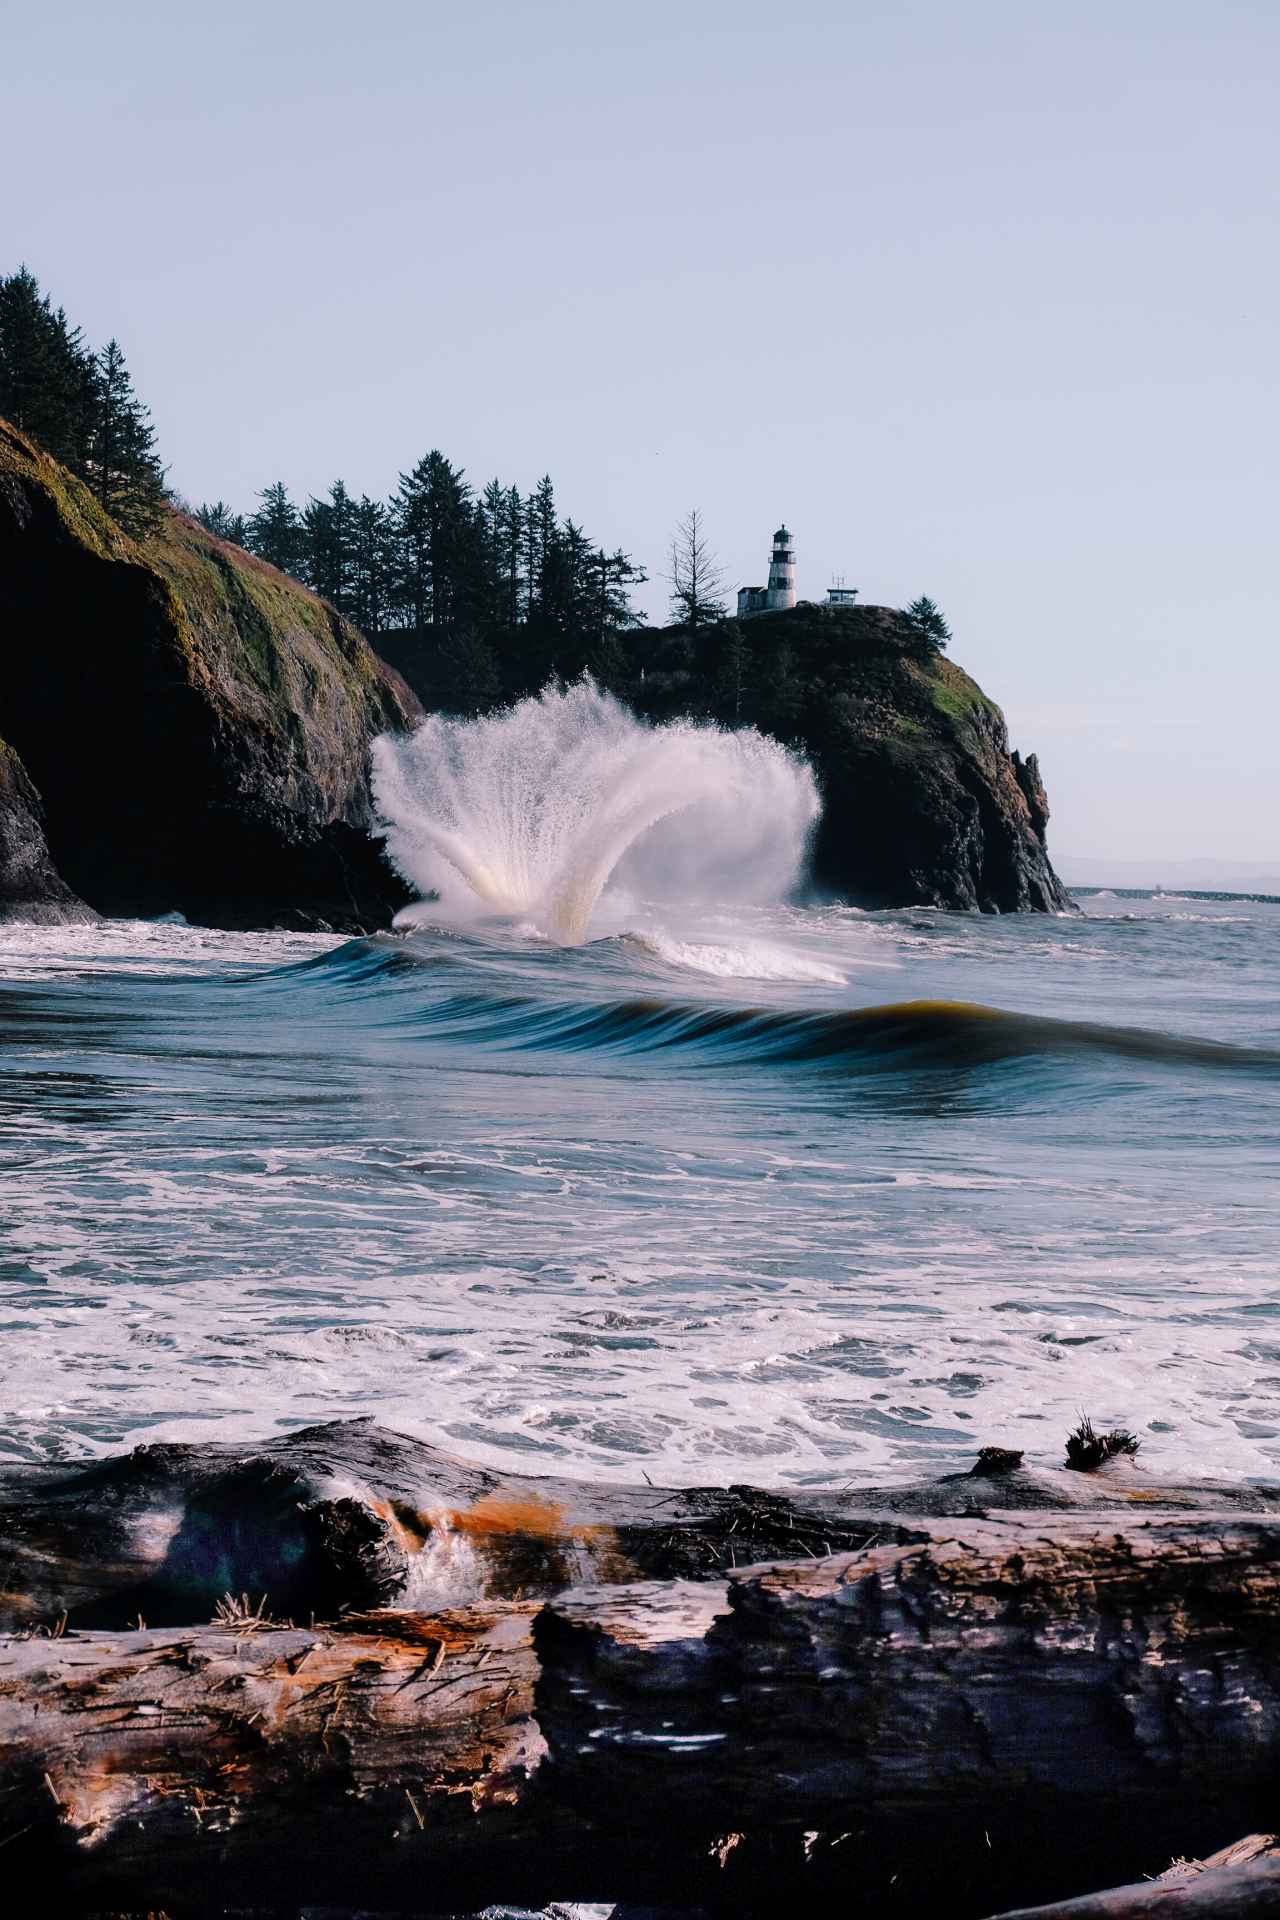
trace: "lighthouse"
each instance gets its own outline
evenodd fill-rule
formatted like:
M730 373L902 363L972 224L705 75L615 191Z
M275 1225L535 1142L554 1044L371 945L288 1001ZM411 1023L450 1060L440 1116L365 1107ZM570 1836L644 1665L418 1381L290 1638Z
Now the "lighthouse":
M740 618L767 612L792 609L796 606L795 553L791 534L784 524L774 533L767 588L748 587L738 590L737 611Z
M769 571L766 607L771 611L795 608L796 600L795 575L795 556L792 538L784 523L775 533Z

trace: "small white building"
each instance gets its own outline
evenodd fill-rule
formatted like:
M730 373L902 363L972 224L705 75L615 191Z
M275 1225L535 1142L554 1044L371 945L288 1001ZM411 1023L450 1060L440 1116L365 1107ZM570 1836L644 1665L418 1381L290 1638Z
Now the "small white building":
M795 556L792 538L784 523L774 535L767 587L753 587L739 588L737 596L737 614L740 619L763 613L794 608L796 604L795 571Z
M845 580L845 575L836 575L823 603L826 607L843 608L853 607L857 599L858 589L847 587Z

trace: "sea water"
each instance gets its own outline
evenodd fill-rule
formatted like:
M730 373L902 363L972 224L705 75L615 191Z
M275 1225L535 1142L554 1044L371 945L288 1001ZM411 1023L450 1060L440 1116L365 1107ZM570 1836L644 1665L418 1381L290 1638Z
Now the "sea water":
M366 1413L479 1461L627 1481L870 1482L963 1466L988 1442L1053 1460L1079 1411L1133 1428L1152 1469L1273 1479L1280 1475L1280 904L1092 895L1077 915L994 918L750 899L751 832L720 867L654 859L649 823L602 876L579 925L548 927L528 899L425 900L401 930L373 937L221 933L170 922L69 929L0 928L0 1327L0 1455L27 1459L84 1456L151 1438L253 1437L332 1417ZM806 771L793 763L755 835L758 858L782 857L772 829L803 842ZM400 831L420 839L411 773L401 794ZM689 770L659 756L667 786Z

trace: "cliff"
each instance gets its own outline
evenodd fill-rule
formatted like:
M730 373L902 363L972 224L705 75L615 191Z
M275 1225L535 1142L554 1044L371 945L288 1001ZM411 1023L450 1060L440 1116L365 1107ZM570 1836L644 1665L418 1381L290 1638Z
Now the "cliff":
M872 606L834 609L804 602L793 610L700 629L669 628L634 639L641 676L632 696L640 709L659 719L677 713L711 713L729 723L752 723L805 751L818 775L825 805L813 847L814 881L836 896L867 907L931 906L958 911L1063 911L1072 905L1048 858L1044 834L1050 809L1035 757L1011 752L1003 713L952 659L923 650L900 611Z
M0 924L17 921L45 925L92 922L98 916L72 893L55 868L46 842L43 804L16 753L0 739Z
M30 777L22 791L30 814L33 782L44 801L48 849L68 892L106 913L148 915L175 909L206 924L325 926L350 930L383 924L406 896L368 831L372 821L367 775L369 744L377 733L411 724L422 712L414 696L352 626L304 587L174 511L142 545L129 540L99 508L86 488L9 424L0 420L0 733L19 753ZM47 904L59 897L47 877L38 882Z

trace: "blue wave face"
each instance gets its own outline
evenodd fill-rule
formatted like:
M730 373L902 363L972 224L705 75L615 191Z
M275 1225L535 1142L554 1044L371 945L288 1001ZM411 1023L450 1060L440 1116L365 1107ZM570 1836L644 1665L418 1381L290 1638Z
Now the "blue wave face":
M439 935L410 942L354 940L334 951L240 984L298 995L309 986L321 1005L351 1006L354 997L377 1019L444 1044L503 1051L641 1058L652 1056L735 1068L796 1065L888 1071L937 1066L964 1071L1009 1061L1122 1061L1185 1069L1203 1067L1267 1077L1280 1075L1280 1049L942 999L920 999L837 1007L787 1006L784 988L773 982L774 1004L725 1004L723 974L716 1003L657 993L607 994L619 975L635 984L635 943L603 940L570 956L557 949ZM640 949L649 971L676 971L649 948Z

